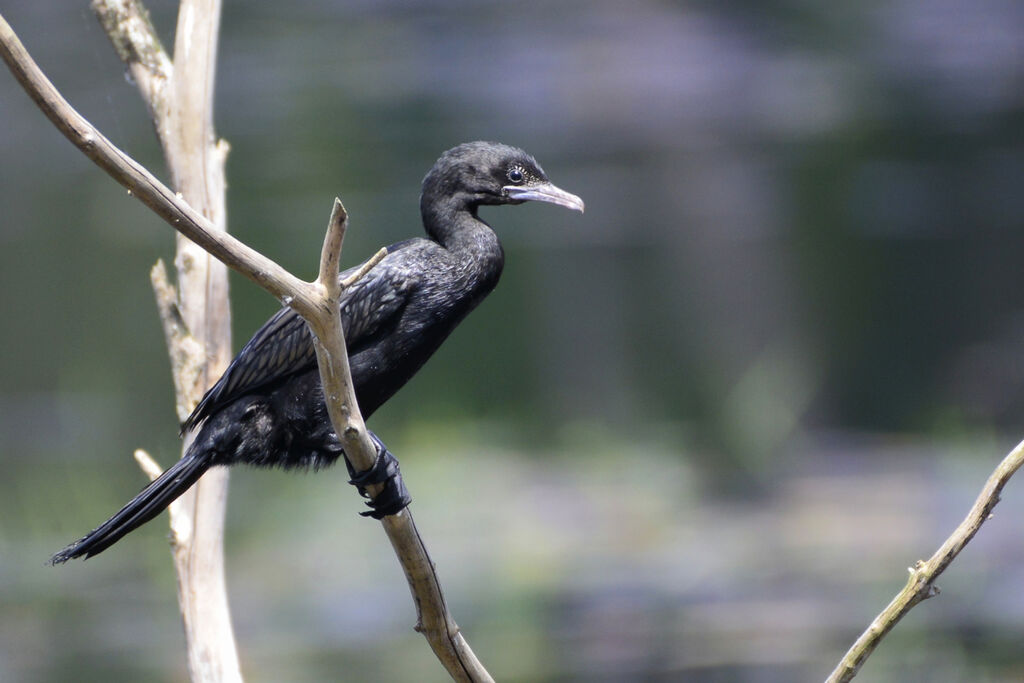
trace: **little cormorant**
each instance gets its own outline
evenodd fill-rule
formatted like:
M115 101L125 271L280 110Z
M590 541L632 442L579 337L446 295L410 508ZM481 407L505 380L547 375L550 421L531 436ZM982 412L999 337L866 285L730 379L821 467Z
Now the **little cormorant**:
M477 216L481 205L517 204L533 199L583 211L583 200L554 186L534 159L522 150L497 143L477 142L462 144L444 153L423 180L420 206L427 239L415 238L394 244L380 263L342 293L341 311L355 393L363 416L368 418L418 371L458 324L497 284L504 262L502 247L492 229ZM343 453L327 413L313 347L305 321L286 306L259 329L184 422L183 431L201 425L199 432L184 456L104 524L53 556L52 563L96 555L139 526L155 517L213 466L239 464L288 468L316 468L332 465ZM364 494L367 483L385 483L383 491L369 503L374 518L396 513L409 503L395 459L371 432L379 454L374 469L353 475L353 481ZM343 279L356 269L339 274Z

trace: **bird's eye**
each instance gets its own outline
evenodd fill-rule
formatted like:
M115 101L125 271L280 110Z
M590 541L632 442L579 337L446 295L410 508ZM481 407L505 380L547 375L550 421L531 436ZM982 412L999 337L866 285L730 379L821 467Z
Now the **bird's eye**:
M524 174L522 170L518 167L512 167L507 173L508 180L517 185L518 184L524 181Z

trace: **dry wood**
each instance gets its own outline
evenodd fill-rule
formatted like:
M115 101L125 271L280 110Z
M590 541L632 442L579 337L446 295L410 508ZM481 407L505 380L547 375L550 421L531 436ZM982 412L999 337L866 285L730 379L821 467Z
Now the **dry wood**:
M934 582L979 530L984 522L991 518L991 512L999 500L1000 492L1008 481L1024 462L1024 440L1003 459L986 483L967 516L928 561L920 561L908 569L910 575L906 585L872 622L867 629L854 643L828 678L826 683L844 683L853 679L863 664L880 642L911 609L924 600L938 594L939 590Z

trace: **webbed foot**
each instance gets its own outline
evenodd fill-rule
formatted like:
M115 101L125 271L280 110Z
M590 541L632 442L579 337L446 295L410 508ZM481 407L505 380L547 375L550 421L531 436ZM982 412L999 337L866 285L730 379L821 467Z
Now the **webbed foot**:
M349 483L355 486L364 498L370 498L367 486L375 484L384 484L383 488L377 495L366 502L371 509L359 514L377 519L396 514L411 503L411 498L402 479L398 460L373 432L368 432L377 450L377 457L373 466L369 469L356 473L346 456L345 460L351 478Z

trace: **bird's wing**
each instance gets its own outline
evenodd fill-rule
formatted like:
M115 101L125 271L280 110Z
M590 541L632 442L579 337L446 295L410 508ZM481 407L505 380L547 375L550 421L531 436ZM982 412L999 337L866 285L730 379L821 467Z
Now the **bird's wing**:
M222 407L249 392L315 366L316 357L309 330L304 319L289 307L280 310L258 330L237 355L219 380L205 395L181 427L186 431L213 414ZM390 267L386 258L366 275L344 291L341 306L342 321L348 350L351 355L365 345L403 309L416 284L404 269ZM358 267L344 271L339 276L342 280L355 272Z

